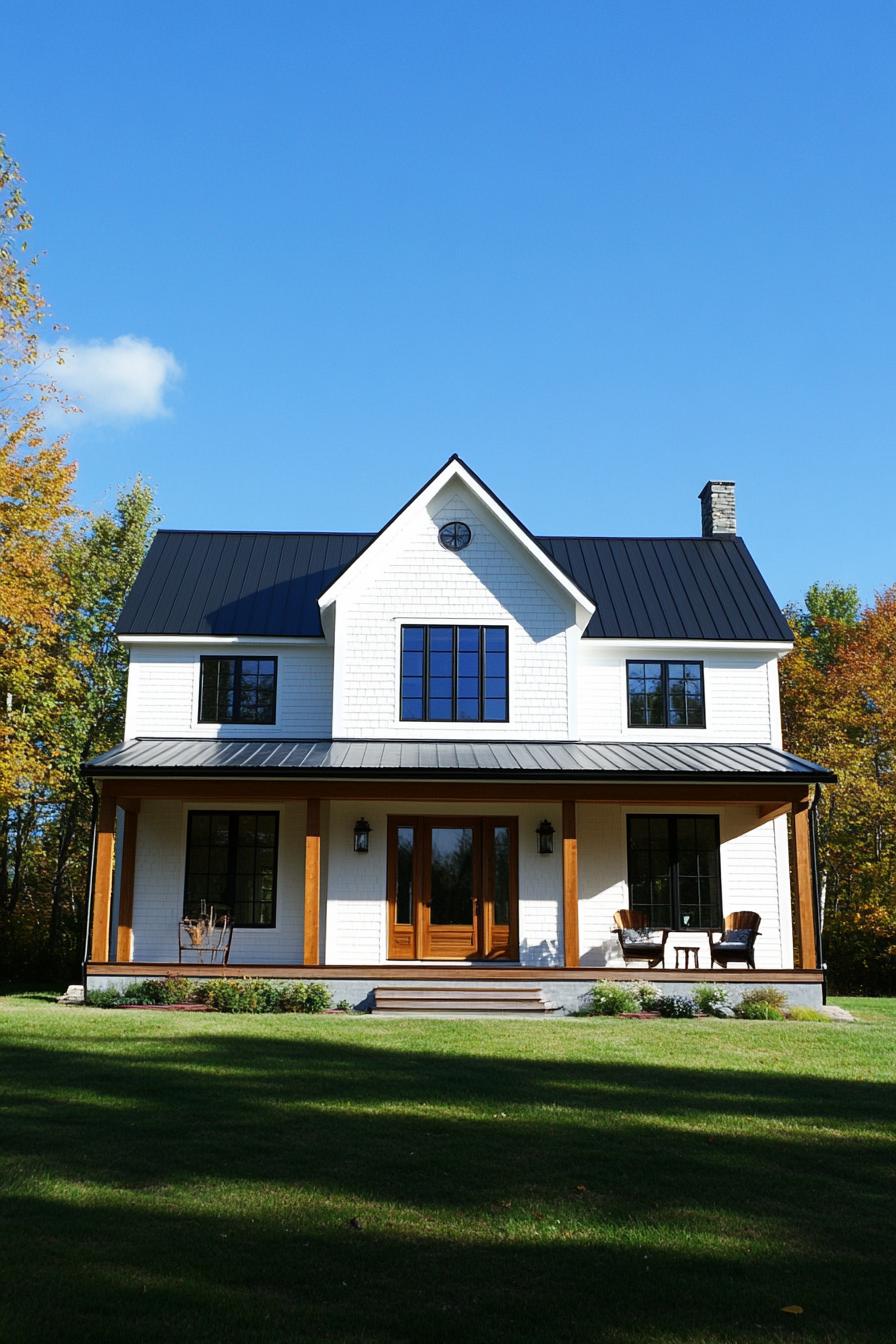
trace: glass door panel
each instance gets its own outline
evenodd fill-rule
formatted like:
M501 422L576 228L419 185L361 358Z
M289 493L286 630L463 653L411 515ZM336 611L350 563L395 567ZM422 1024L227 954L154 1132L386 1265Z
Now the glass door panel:
M413 870L414 866L414 828L410 826L401 826L397 828L396 857L395 922L402 925L411 925L414 920L413 904L414 894Z
M474 831L472 827L434 827L431 832L430 904L430 924L435 925L472 925L474 896L473 879Z
M492 844L491 895L494 924L501 926L509 925L510 919L510 827L503 825L497 825L492 828Z

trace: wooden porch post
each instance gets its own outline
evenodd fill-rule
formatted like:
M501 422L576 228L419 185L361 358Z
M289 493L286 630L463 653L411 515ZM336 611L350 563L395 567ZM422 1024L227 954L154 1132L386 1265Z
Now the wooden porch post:
M564 966L577 967L579 963L578 896L578 869L576 815L576 800L564 800L562 804L562 857Z
M119 910L115 958L116 962L131 962L133 958L133 903L138 815L140 806L139 799L121 799L119 805L124 811L124 822L121 852L121 868L119 890Z
M815 914L809 829L809 796L792 804L791 865L800 941L800 964L803 969L817 969Z
M320 799L315 797L307 800L305 851L304 890L304 965L319 965L320 950Z
M104 788L101 795L97 821L96 846L93 883L91 941L91 960L95 962L108 962L109 952L114 856L114 835L116 815L116 797Z

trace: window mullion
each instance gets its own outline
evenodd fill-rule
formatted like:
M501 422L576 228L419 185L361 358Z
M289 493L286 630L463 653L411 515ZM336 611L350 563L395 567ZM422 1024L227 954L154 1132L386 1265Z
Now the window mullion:
M430 679L429 626L423 626L423 670L424 684L423 688L424 696L424 719L429 722L431 717L430 700Z
M236 901L236 848L238 825L238 820L236 812L230 812L228 826L228 858L227 887L228 899L231 911L231 921L235 922L233 917Z
M452 721L457 722L457 704L458 670L459 626L452 626Z
M678 830L678 821L674 817L670 819L670 842L672 911L674 929L680 929L681 923L679 883Z

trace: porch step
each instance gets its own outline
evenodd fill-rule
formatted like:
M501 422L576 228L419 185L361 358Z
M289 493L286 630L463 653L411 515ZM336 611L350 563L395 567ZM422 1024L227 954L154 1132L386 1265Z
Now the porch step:
M487 986L471 986L452 984L379 986L374 989L374 1012L394 1014L444 1013L449 1014L467 1013L478 1014L546 1014L557 1010L545 999L542 987L509 985Z

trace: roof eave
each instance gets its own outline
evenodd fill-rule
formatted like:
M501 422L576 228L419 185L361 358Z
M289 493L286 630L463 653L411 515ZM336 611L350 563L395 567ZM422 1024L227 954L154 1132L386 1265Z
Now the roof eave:
M204 778L212 780L249 779L264 781L289 779L360 781L376 780L400 784L407 781L453 782L500 781L519 783L610 783L630 784L663 782L678 783L784 785L837 784L837 775L824 769L773 772L769 771L604 771L499 769L486 767L474 769L390 768L290 767L276 768L184 766L136 767L107 765L91 768L91 761L81 765L82 774L95 779L112 778L153 779Z

